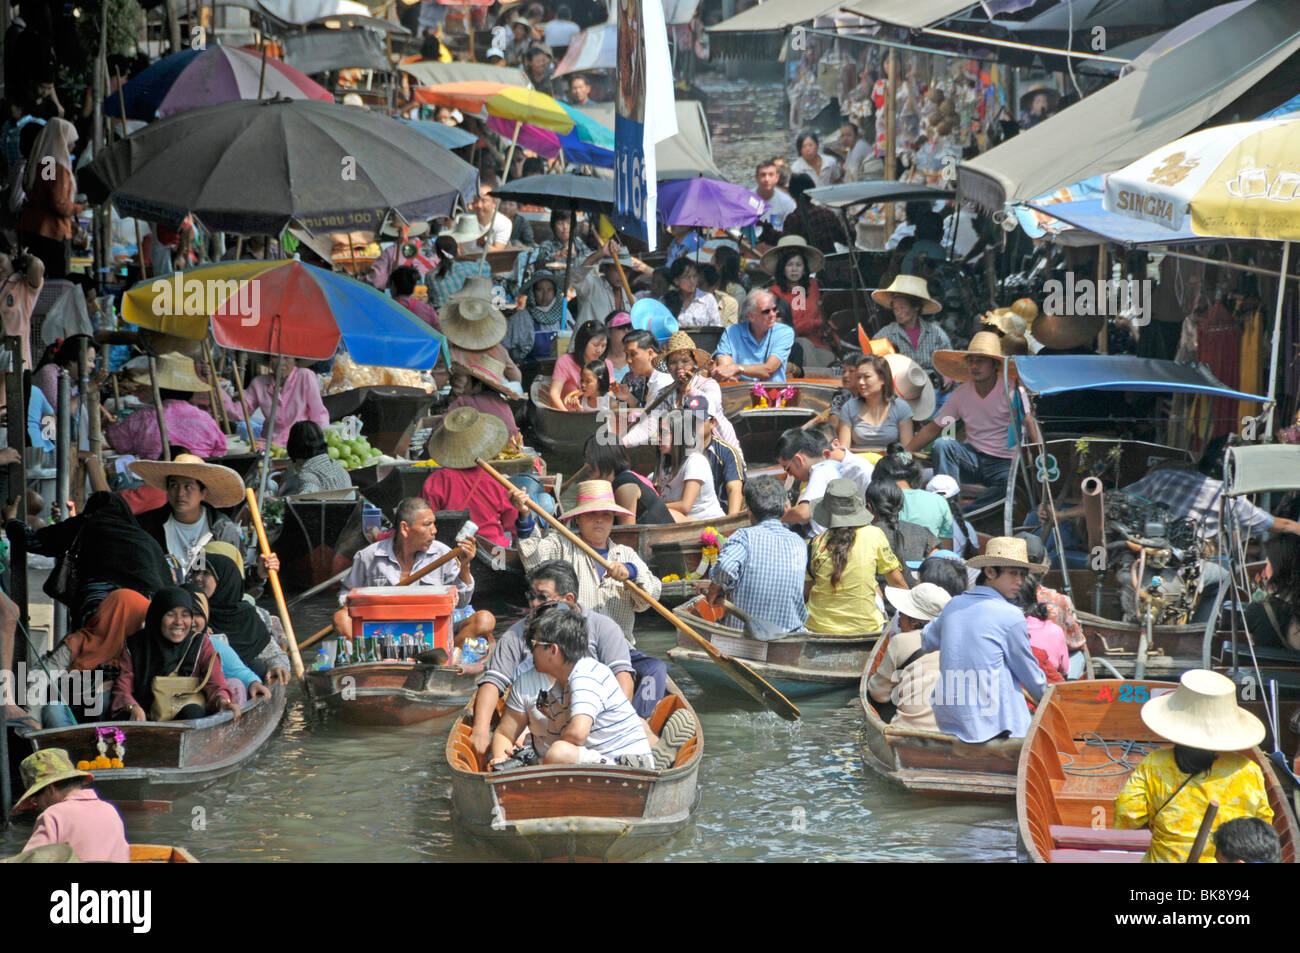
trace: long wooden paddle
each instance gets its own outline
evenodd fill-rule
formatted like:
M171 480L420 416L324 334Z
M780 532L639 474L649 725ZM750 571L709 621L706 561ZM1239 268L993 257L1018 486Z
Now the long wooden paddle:
M450 551L414 573L401 577L396 585L405 586L417 581L457 557L458 551L454 545ZM300 648L305 649L315 644L335 629L332 622L301 643ZM466 521L458 532L455 539L457 543L476 532L478 527L471 521ZM350 567L337 577L324 583L322 587L339 580L350 571Z
M278 570L269 570L269 580L289 646L289 654L295 676L301 681L305 681L305 671L278 575ZM271 552L261 516L256 492L251 487L246 489L246 497L261 552L265 556L269 557Z
M788 699L745 664L724 654L631 580L626 580L624 585L653 608L679 631L690 637L745 691L782 718L793 721L800 718L800 711ZM555 517L548 513L529 498L526 503L531 510L608 572L611 564ZM484 460L478 459L476 464L509 491L517 488L505 477Z
M1191 849L1185 862L1191 864L1198 863L1212 829L1214 821L1219 809L1219 803L1215 800L1210 800Z

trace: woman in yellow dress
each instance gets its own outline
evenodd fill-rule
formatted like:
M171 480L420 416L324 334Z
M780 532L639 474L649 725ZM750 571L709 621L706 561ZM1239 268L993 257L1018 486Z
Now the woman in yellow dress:
M1258 718L1236 705L1236 684L1221 674L1201 669L1184 672L1176 691L1150 699L1141 710L1142 721L1156 734L1174 743L1172 747L1151 752L1133 771L1115 802L1115 826L1122 829L1151 828L1152 842L1142 862L1185 863L1211 799L1220 805L1213 827L1240 817L1255 817L1270 823L1273 817L1260 767L1244 752L1262 742L1266 730ZM1200 858L1201 862L1214 861L1214 845L1209 840Z

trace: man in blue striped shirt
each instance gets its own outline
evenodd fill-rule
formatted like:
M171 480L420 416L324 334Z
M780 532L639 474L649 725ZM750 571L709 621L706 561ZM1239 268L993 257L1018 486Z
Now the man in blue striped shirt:
M762 476L746 481L743 492L752 525L738 530L727 539L710 574L713 583L707 600L716 604L723 589L732 591L732 602L747 614L774 624L786 632L802 630L807 616L803 587L807 556L807 544L780 521L787 508L784 487L774 476ZM739 621L728 615L724 622L734 628L741 628Z

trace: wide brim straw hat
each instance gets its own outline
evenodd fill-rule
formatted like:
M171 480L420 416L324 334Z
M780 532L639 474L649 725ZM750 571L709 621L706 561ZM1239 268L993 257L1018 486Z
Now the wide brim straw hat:
M905 616L920 621L930 621L937 617L952 598L948 591L933 583L920 583L911 590L885 586L885 595L889 603Z
M480 239L490 230L492 223L485 225L479 224L476 214L465 212L457 217L452 228L439 232L439 237L449 236L459 244L464 244L474 242Z
M477 380L509 400L523 400L523 395L511 389L504 376L505 364L485 353L475 353L470 364L454 361L451 368L453 373L463 373Z
M469 469L475 467L478 459L491 460L496 458L508 443L508 431L504 422L493 414L481 413L473 407L459 407L447 414L439 428L430 436L427 446L427 455L440 466L456 469Z
M840 477L827 484L824 496L814 505L812 515L814 521L827 529L843 527L862 527L870 524L874 521L871 513L865 508L862 491L856 483L848 478Z
M1003 362L1007 360L998 333L991 331L982 331L975 334L965 350L938 350L933 353L932 359L935 370L945 377L961 382L969 380L969 371L965 364L965 357L970 356L988 357Z
M1020 568L1032 573L1044 573L1050 567L1045 563L1032 563L1029 558L1027 543L1022 539L1011 537L993 537L987 542L984 553L967 561L967 566L975 569L988 567L1005 568Z
M900 294L921 300L921 314L931 315L940 312L943 308L939 302L931 298L926 281L918 276L906 274L898 274L887 288L874 290L871 295L872 299L886 309L891 308L894 296Z
M1177 690L1152 698L1143 704L1140 714L1143 722L1156 734L1176 744L1199 749L1221 752L1241 751L1259 745L1265 739L1265 726L1258 718L1237 705L1235 682L1223 675L1209 670L1195 669L1182 673Z
M1037 94L1042 93L1047 96L1049 112L1054 111L1058 108L1061 97L1060 91L1047 84L1036 84L1021 93L1019 101L1019 107L1021 111L1029 111L1034 98Z
M885 355L884 359L889 366L896 394L907 403L915 420L922 421L927 420L933 415L937 399L934 384L930 377L916 361L904 355L895 353Z
M200 378L195 371L193 359L179 352L164 353L156 359L159 389L192 392L208 392L210 388L209 384ZM147 384L151 382L150 374L146 371L132 374L132 378L138 382Z
M75 778L93 779L93 774L89 771L77 769L72 762L66 750L59 748L46 748L38 751L28 756L21 762L20 771L23 783L28 786L13 808L12 812L24 811L35 806L28 801L51 784Z
M462 349L476 351L486 350L493 347L504 339L507 328L506 316L492 303L493 291L490 278L476 276L468 279L463 287L447 299L441 312L439 324L442 332L451 344Z
M660 356L657 364L661 370L667 371L667 356L677 351L689 351L697 366L697 370L702 372L707 371L711 361L711 356L705 351L697 347L687 332L679 330L671 335L660 351Z
M803 255L809 273L817 273L824 263L824 254L818 249L807 244L801 236L789 235L780 238L776 246L768 250L760 259L760 266L767 274L775 276L777 268L791 253L798 252Z
M1101 315L1075 316L1065 316L1053 314L1041 314L1032 324L1030 333L1043 347L1058 350L1066 350L1095 343L1106 324L1106 317Z
M565 511L561 518L567 522L577 516L587 513L607 512L615 514L634 516L630 511L616 503L612 482L599 480L579 482L577 493L577 506Z
M201 482L207 490L206 502L217 508L226 508L238 505L245 497L244 482L237 472L225 466L208 463L194 454L181 454L171 461L148 461L138 460L131 463L128 469L148 485L165 492L167 488L166 481L169 476L185 476Z

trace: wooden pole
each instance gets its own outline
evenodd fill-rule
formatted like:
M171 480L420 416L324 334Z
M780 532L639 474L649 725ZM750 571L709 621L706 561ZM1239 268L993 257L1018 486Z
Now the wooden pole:
M150 355L149 360L150 376L161 445L161 454L160 459L171 462L171 451L158 379L157 366L157 359Z
M898 86L897 76L898 72L898 58L895 50L890 48L887 57L888 81L886 87L885 174L885 178L890 181L897 179L896 154L896 97ZM886 213L885 234L887 239L895 228L894 203L886 203Z
M629 579L622 584L634 595L646 602L679 631L696 641L715 663L749 694L785 720L797 720L800 716L799 709L760 676L742 662L723 654L709 641L698 634L683 620L669 610ZM555 517L528 498L527 504L530 509L590 558L608 571L612 565ZM514 489L513 485L487 462L479 458L476 464L505 488Z
M11 373L5 375L7 418L7 445L18 450L18 459L8 467L8 490L17 500L17 519L25 522L28 516L26 487L27 403L27 395L22 386L23 374L23 352L21 339L16 336L5 336L5 347L9 351ZM25 549L17 548L11 553L11 594L18 607L20 624L26 632L29 620L29 607Z
M269 570L269 579L279 614L289 645L289 654L294 674L300 681L305 681L305 671L278 575L278 570ZM270 557L271 552L261 516L257 497L252 488L246 488L246 497L262 556Z
M248 433L248 442L251 448L254 436L251 424L251 416L241 381L239 364L238 360L230 360L230 367L240 405L245 421Z
M1192 847L1185 862L1191 864L1198 863L1212 829L1219 809L1219 803L1215 800L1211 800L1208 805Z
M141 280L148 278L150 273L149 263L145 255L139 221L138 217L132 216L137 244L137 252L140 258ZM125 99L122 93L123 82L120 71L115 71L118 84L118 95L123 125L123 137L127 137L127 117L125 107Z
M263 466L260 481L260 497L265 497L271 466L271 447L274 440L276 418L279 404L281 384L280 378L284 357L280 356L276 361L272 375L273 384L271 413L264 423L263 435L264 445Z
M1097 280L1099 289L1107 287L1104 283L1108 277L1106 273L1108 265L1107 247L1104 242L1098 245ZM1108 354L1108 324L1103 324L1098 334L1096 345L1098 354Z
M226 434L230 435L233 431L221 397L216 371L209 342L205 338L202 343L204 359L206 364L213 406L212 410L213 416L219 425L223 425Z

